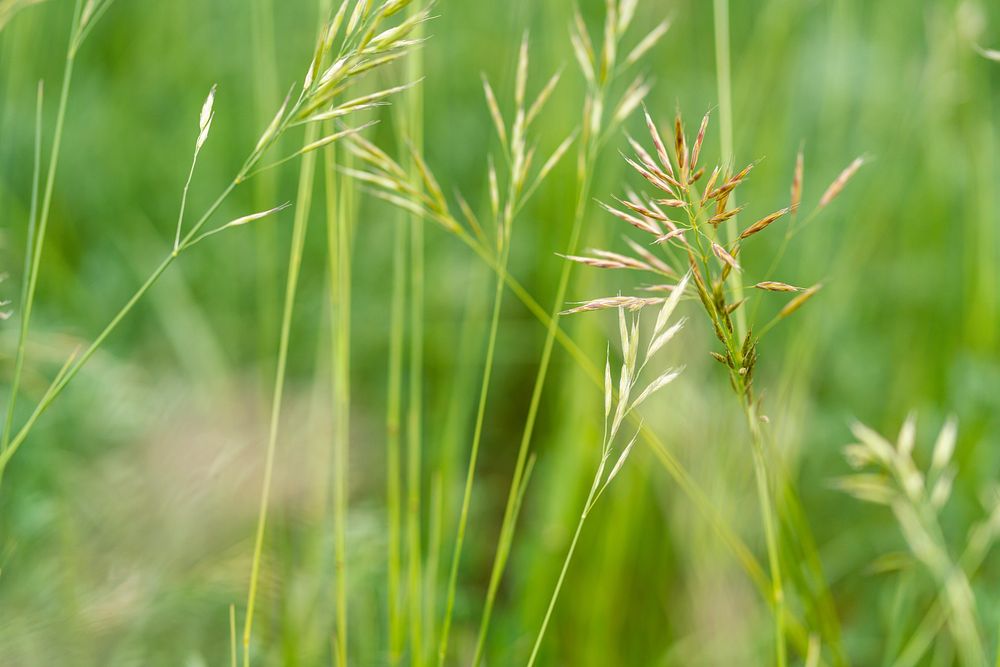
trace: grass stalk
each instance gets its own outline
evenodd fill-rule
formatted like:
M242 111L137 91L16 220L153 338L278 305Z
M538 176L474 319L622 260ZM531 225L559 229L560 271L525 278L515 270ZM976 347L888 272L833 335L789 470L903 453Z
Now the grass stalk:
M415 667L423 664L422 636L424 631L423 610L421 532L421 508L422 444L424 313L424 221L415 215L410 218L410 282L409 309L410 329L409 384L407 420L407 510L408 600L410 651L410 663ZM406 133L416 152L423 152L423 100L421 87L413 87L406 92ZM407 78L413 82L422 76L423 64L419 49L407 60ZM418 166L411 160L409 166L414 182L419 182ZM408 10L412 16L418 12L417 6L411 5ZM413 35L418 39L423 33L419 28Z
M243 632L243 663L245 667L250 664L250 645L264 539L276 448L279 430L293 312L311 202L315 169L315 152L308 152L303 157L300 166L297 201L294 218L286 284L277 362L273 390L264 473L250 575L246 615ZM318 138L318 126L314 124L308 127L305 133L304 146L311 143Z
M253 233L255 261L255 288L258 320L257 337L257 360L261 387L266 387L273 373L273 351L277 345L275 323L280 319L278 286L281 279L277 276L279 259L278 228L272 225L257 225ZM280 101L274 30L274 0L254 0L250 13L250 41L254 72L254 118L261 127L266 126L275 107ZM262 173L254 184L254 207L262 210L277 197L278 178L275 172ZM262 395L262 408L268 398Z
M41 204L41 209L36 221L37 192L41 153L40 143L41 125L42 88L39 84L36 113L36 138L31 210L29 219L28 248L25 264L24 284L22 289L21 318L9 398L0 445L0 456L4 456L10 446L16 402L23 370L26 347L41 261L45 240L60 155L69 95L73 76L82 4L82 0L75 0L70 40L66 55L51 152ZM4 465L0 463L0 480L2 480Z
M547 606L540 630L536 638L526 667L532 667L535 663L556 603L558 598L587 516L588 511L593 501L598 487L596 482L591 488L585 504L585 509L581 514L575 529L569 548L565 557L552 595Z
M349 469L350 405L351 250L350 227L354 209L350 183L343 176L338 190L335 163L335 148L331 146L324 151L324 176L326 196L327 245L329 270L329 284L333 394L334 435L333 458L334 512L334 541L337 665L347 665L347 630L348 624L346 550L346 533Z
M121 322L154 285L166 269L176 260L187 241L191 240L217 210L236 186L239 177L227 186L227 187L202 216L182 242L181 249L173 251L166 256L137 290L127 301L86 349L71 359L51 384L23 425L12 438L6 450L0 453L0 477L41 416L92 357Z
M772 495L768 472L767 457L764 440L760 427L760 420L752 401L744 394L743 407L751 435L753 454L753 466L759 505L765 530L766 547L768 555L773 605L772 611L776 646L776 665L783 667L787 664L784 621L785 607L782 575L778 550L777 521L772 501Z
M401 461L401 433L403 358L406 312L406 285L408 230L407 214L401 212L394 228L392 292L389 329L390 333L388 367L386 423L386 473L387 531L387 598L390 664L397 665L401 656L404 637L403 630L404 620L401 605L401 518L402 514Z
M41 163L42 117L44 94L44 85L40 80L37 90L35 124L35 137L33 159L32 186L23 276L28 279L33 274L34 260L35 238L37 226L37 212ZM25 279L22 285L21 302L29 312L22 314L15 357L15 363L7 409L0 445L0 453L7 449L11 434L17 397L23 366L30 314L30 304L33 300L33 292L30 280Z
M446 606L438 649L438 666L443 667L445 663L456 594L458 573L464 542L482 433L493 365L509 257L510 242L506 242L502 251L496 275L494 299L485 358L483 366L479 398L463 493L459 518L448 581ZM511 228L508 222L507 229Z
M723 163L732 168L735 157L733 133L733 124L729 16L729 0L713 0L713 18L717 81L717 92L719 104L720 147ZM741 339L746 332L747 326L746 310L740 309L735 312L736 331ZM743 297L743 285L735 273L730 276L729 285L733 293L733 301L740 301ZM734 216L725 222L728 239L731 244L737 237L738 231L737 216ZM730 197L731 207L736 209L737 203L734 192Z
M477 667L483 658L485 643L500 582L503 576L514 535L517 500L521 485L554 346L557 336L562 332L559 326L559 315L565 302L572 266L571 262L563 262L555 298L551 310L547 313L538 309L546 324L546 335L533 388L500 530L497 548L492 567L472 665ZM578 190L571 229L565 254L571 255L576 253L582 231L584 214L589 193L599 140L592 135L589 140L581 144L577 173ZM604 92L602 88L598 96L603 102Z

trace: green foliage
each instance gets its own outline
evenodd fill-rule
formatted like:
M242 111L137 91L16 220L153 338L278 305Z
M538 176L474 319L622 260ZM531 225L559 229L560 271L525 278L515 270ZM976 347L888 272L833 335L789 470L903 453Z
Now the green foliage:
M0 491L0 664L220 665L240 646L269 440L274 457L252 636L251 664L437 664L444 618L451 621L446 664L470 664L482 637L482 665L525 664L561 580L535 664L579 666L769 664L775 641L769 550L781 554L788 664L951 665L997 659L1000 559L992 548L1000 452L1000 234L997 230L1000 8L978 1L729 2L731 110L721 108L715 3L582 0L578 17L571 2L437 2L425 24L414 7L385 18L389 26L415 19L405 47L420 59L385 63L358 88L319 87L323 66L298 98L310 61L332 66L334 53L317 54L315 36L341 4L266 0L45 2L0 0L0 274L0 398L4 412L16 383ZM712 121L701 148L702 163L733 151L732 173L763 156L740 187L740 230L786 205L802 148L802 201L815 203L857 155L866 162L815 220L774 219L734 259L761 285L823 285L799 311L754 343L752 412L763 416L778 536L766 544L747 422L708 344L716 335L691 290L671 319L691 319L657 355L657 367L686 370L622 422L612 460L601 454L606 343L621 336L610 315L551 319L558 312L599 296L634 292L648 277L574 267L559 255L604 248L603 262L634 255L638 238L593 200L651 187L619 158L633 136L650 149L639 100L662 122L677 108L731 125L731 147ZM270 164L367 120L381 121L317 160L316 178L300 179L298 164ZM913 408L928 435L954 414L960 427L943 463L907 422L898 444L884 441ZM749 322L772 323L794 295L748 293ZM283 311L286 329L280 430L268 436ZM166 266L90 356L89 346L166 256ZM601 460L615 478L595 505L586 499ZM474 483L465 491L480 394L483 398ZM466 514L453 602L448 589L457 528ZM54 385L61 393L18 442L16 437ZM379 6L347 2L341 30ZM302 268L283 310L289 253ZM258 139L280 107L279 122L262 161ZM928 470L926 494L907 491L907 475ZM196 224L213 234L195 246L182 241ZM517 67L524 31L530 36L530 67ZM860 445L841 455L855 417ZM530 117L530 134L515 131L518 108ZM30 329L20 345L22 316L30 302ZM252 218L290 200L293 211ZM484 101L482 75L495 91L493 106ZM720 273L723 255L698 256ZM492 588L492 619L484 624L484 604ZM573 538L582 506L587 525Z

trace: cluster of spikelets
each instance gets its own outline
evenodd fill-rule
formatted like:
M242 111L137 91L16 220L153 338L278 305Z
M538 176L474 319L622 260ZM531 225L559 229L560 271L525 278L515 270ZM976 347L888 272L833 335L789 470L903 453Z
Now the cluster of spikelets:
M688 273L724 351L712 355L730 369L739 393L749 393L756 356L756 339L751 328L738 340L733 315L746 302L741 285L736 289L730 289L731 275L743 273L739 259L742 246L786 215L795 213L801 203L803 158L798 156L789 205L757 220L725 241L722 226L735 220L744 207L732 205L736 189L747 180L756 164L752 163L735 172L728 166L715 166L708 176L700 161L710 114L704 115L693 142L689 144L680 113L675 117L672 140L669 150L648 112L644 113L656 157L633 138L628 137L636 157L625 157L626 162L655 189L655 194L642 196L631 189L617 207L602 203L603 209L649 236L649 245L661 248L662 255L631 239L626 240L634 255L595 249L585 256L567 256L568 260L599 268L638 270L656 275L658 282L641 288L652 292L670 292L684 287L672 281ZM779 312L776 321L793 313L819 290L820 285L803 288L770 279L758 282L751 287L764 291L797 293ZM616 296L591 300L564 312L573 313L608 308L638 309L663 302L663 297ZM860 158L842 172L822 196L816 210L822 209L839 193L864 161Z
M558 580L528 662L531 667L537 658L553 610L559 596L566 572L575 552L579 535L588 516L600 497L618 475L629 457L641 431L641 426L623 448L616 447L622 425L627 417L653 395L674 381L683 372L683 367L670 367L655 374L652 379L644 382L644 388L637 392L649 364L683 327L686 321L684 317L670 325L671 318L681 298L687 281L686 276L674 292L663 301L647 343L643 344L640 336L639 313L626 317L626 307L618 307L618 317L622 362L617 384L613 381L610 349L607 356L604 375L604 412L603 433L599 462Z
M837 487L862 501L888 506L892 510L913 558L924 566L938 587L939 606L947 611L942 616L931 612L926 637L934 636L947 617L948 628L965 665L986 665L981 639L980 625L970 579L983 562L991 547L1000 535L1000 490L992 489L984 500L988 516L970 529L964 551L957 557L950 552L939 515L949 499L957 469L952 461L957 435L956 423L949 419L938 434L927 470L922 472L914 460L916 433L915 418L911 415L903 425L894 444L870 428L859 423L854 425L853 432L859 442L846 446L845 453L848 463L860 472L836 480ZM880 561L880 570L906 566L907 559L892 554Z
M352 4L344 0L320 36L297 97L293 99L290 91L234 179L234 184L238 184L259 173L358 133L372 125L375 120L351 127L341 125L348 116L387 104L387 99L416 82L390 87L344 100L345 94L366 73L396 61L423 41L409 37L415 28L429 18L428 10L414 13L398 24L385 28L385 22L410 4L410 0L388 0L376 9L370 0L357 0ZM175 253L227 228L245 224L282 210L287 204L238 218L201 235L189 234L182 239L183 218L187 192L198 156L207 140L214 116L215 90L213 86L202 107L192 163L184 191L174 244ZM263 166L258 166L267 152L287 130L298 125L321 124L326 130L324 135L306 144L292 154Z
M504 117L491 84L483 76L483 87L487 105L499 139L503 162L510 168L501 174L496 167L496 160L490 155L487 172L492 220L496 223L492 236L460 193L455 196L460 213L456 214L423 156L412 144L408 144L409 156L419 174L419 180L414 180L404 167L373 143L356 134L352 135L347 144L349 149L360 162L362 169L344 169L348 174L371 187L372 194L396 206L438 223L446 230L481 248L503 249L509 240L511 223L526 201L531 197L572 145L577 133L572 131L542 163L537 156L537 144L529 144L532 128L559 81L559 73L552 75L529 104L527 97L527 84L529 68L528 41L526 37L521 44L515 80L513 121L507 122Z
M639 330L639 314L631 316L631 325L627 324L626 308L618 307L619 331L622 355L622 363L616 388L612 378L610 353L605 364L604 401L605 426L601 460L594 484L597 491L593 500L589 502L585 512L589 512L594 501L618 473L631 451L638 433L621 452L615 464L605 479L603 474L613 450L613 445L625 418L654 394L666 386L679 376L684 367L670 368L659 373L636 395L636 388L649 363L676 335L686 323L686 318L682 318L670 325L670 320L682 296L687 280L686 276L671 295L663 301L647 344L641 345Z

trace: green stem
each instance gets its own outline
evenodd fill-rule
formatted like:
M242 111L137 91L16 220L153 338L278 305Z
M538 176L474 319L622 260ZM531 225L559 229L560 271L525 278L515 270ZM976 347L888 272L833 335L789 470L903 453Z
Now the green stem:
M411 216L410 252L411 288L409 309L410 323L409 395L407 422L407 484L408 602L409 612L411 665L418 667L423 664L424 658L422 646L423 624L423 600L421 576L421 524L422 416L423 397L422 392L424 332L423 328L424 292L424 222L417 216ZM407 130L414 150L421 152L423 147L423 101L420 87L407 90ZM407 61L408 81L420 78L422 66L421 52L417 49ZM410 169L413 182L419 182L418 168L411 159ZM410 15L415 15L420 9L415 5L409 5ZM418 29L412 35L418 39L423 31Z
M14 369L7 409L0 445L0 452L5 454L9 446L17 397L22 376L25 353L38 278L60 154L66 114L75 61L75 50L73 46L78 30L82 0L76 0L73 14L70 42L66 56L49 166L47 172L41 210L36 227L36 215L38 171L40 167L41 101L42 90L40 83L36 112L36 133L35 160L26 262L25 284L22 290L21 318ZM0 464L0 481L4 467Z
M532 667L536 660L556 603L562 587L569 566L573 556L584 524L595 497L601 473L599 472L591 489L585 504L585 508L581 514L553 592L546 610L541 627L536 638L531 654L527 663L527 667Z
M393 283L390 316L390 330L386 424L386 490L388 522L388 603L390 664L394 665L398 663L402 651L403 637L403 619L400 604L401 560L400 553L401 518L401 482L400 475L401 441L400 437L406 285L407 221L402 213L394 231L395 237L393 256Z
M573 262L563 262L555 299L550 313L544 316L547 320L547 330L515 466L501 527L497 550L494 559L472 665L477 667L482 659L496 596L505 568L515 527L514 512L541 399L555 341L558 333L562 333L559 326L559 316L564 304ZM570 237L565 254L575 254L582 231L584 213L597 152L593 139L581 148L583 152L578 167L578 177L579 187Z
M167 255L160 264L85 350L48 389L24 424L10 442L8 447L0 455L0 478L11 459L23 443L40 417L73 379L136 304L157 281L162 274L176 259L183 250L186 243L201 229L232 191L236 184L237 178L223 192L202 216L182 242L181 247Z
M331 330L333 394L333 411L335 422L334 445L334 545L336 604L336 641L338 664L343 667L347 664L347 590L346 557L347 487L349 465L350 417L350 349L351 287L350 226L352 211L350 189L345 176L338 196L334 161L335 149L331 146L325 150L324 157L326 196Z
M44 87L40 80L37 91L35 122L36 126L34 150L31 199L23 276L26 278L32 275L34 264L35 235L37 226L37 211L41 156L42 114ZM28 333L28 314L23 314L21 320L12 381L2 436L0 440L0 452L4 451L8 446L12 428L16 401L23 365ZM30 281L25 279L22 285L21 304L30 311L30 303L33 299L33 291L29 286Z
M250 665L250 645L268 507L272 482L274 459L279 429L293 312L311 202L315 167L315 152L304 154L300 168L297 202L294 219L287 275L277 363L272 398L269 429L264 472L250 576L246 616L243 633L243 665ZM312 125L307 128L304 146L317 139L319 126Z
M457 585L457 579L471 502L475 471L483 427L493 365L509 255L510 242L504 244L504 248L498 269L486 355L484 362L479 400L462 501L448 584L446 607L438 651L438 667L443 667L445 663Z
M729 0L714 0L714 37L716 53L716 63L720 124L722 162L731 167L735 156L734 151L731 70L730 62L729 9ZM729 282L733 295L733 302L743 299L743 286L736 271L732 272ZM745 310L741 308L736 311L735 315L737 335L741 338L745 335L747 324ZM725 222L729 245L734 243L738 235L737 215ZM730 206L734 209L737 205L734 192L729 199Z
M777 523L772 503L763 438L760 429L758 415L748 396L744 395L742 401L752 439L754 471L759 505L764 525L771 579L776 649L776 663L778 667L783 667L787 664L784 621L784 595L780 562L778 550Z

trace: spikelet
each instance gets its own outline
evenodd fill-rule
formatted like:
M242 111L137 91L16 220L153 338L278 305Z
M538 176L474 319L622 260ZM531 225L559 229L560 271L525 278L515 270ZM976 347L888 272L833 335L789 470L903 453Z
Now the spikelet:
M864 163L865 159L862 157L858 157L846 168L844 169L827 189L822 196L819 203L820 208L827 206L844 188L848 182Z
M768 291L783 292L796 292L801 291L801 288L781 282L773 281L761 281L752 287Z
M763 230L778 219L786 214L790 211L790 208L784 208L766 216L751 225L740 234L739 239L744 239Z
M821 289L822 284L816 284L803 291L782 308L778 315L779 318L784 318L790 316Z
M741 271L742 269L734 257L717 243L713 242L712 245L712 250L716 257L724 263L737 271Z
M802 148L800 148L797 155L795 169L791 189L790 210L794 212L798 210L801 202L803 181L804 165L804 157Z
M659 298L624 296L615 296L596 299L585 302L574 308L560 312L561 315L566 315L584 312L614 308L618 308L632 312L638 311L645 307L662 303L665 299Z

